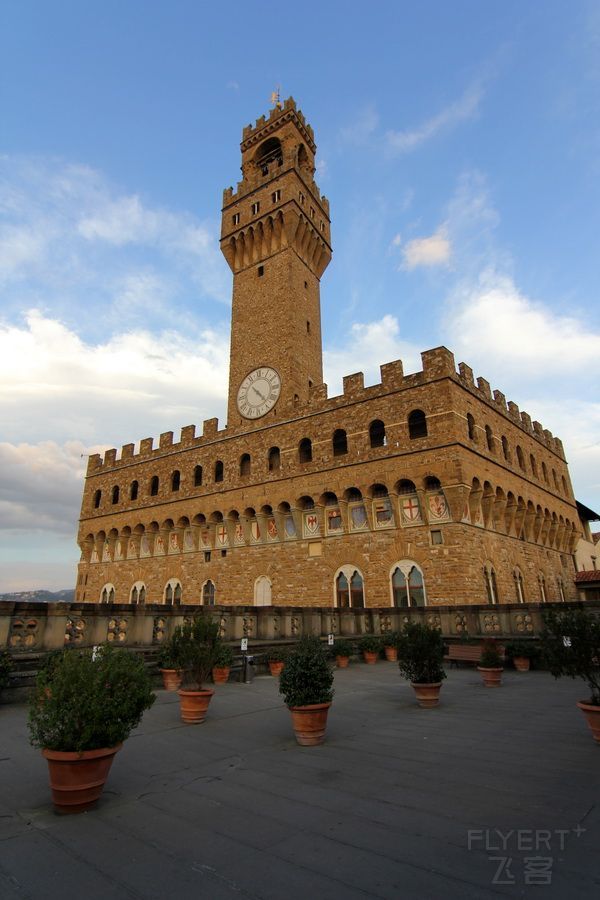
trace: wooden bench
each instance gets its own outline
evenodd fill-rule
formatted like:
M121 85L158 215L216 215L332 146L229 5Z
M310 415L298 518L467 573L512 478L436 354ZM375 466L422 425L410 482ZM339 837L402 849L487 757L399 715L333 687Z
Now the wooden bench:
M466 644L453 643L448 645L448 650L443 659L458 667L458 662L466 662L479 663L482 651L482 644L478 643ZM496 647L503 661L505 659L504 647L498 643Z

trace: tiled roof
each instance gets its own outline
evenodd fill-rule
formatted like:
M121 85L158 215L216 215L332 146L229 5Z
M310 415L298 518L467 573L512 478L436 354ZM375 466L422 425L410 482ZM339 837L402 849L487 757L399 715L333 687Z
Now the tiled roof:
M600 582L600 570L589 570L587 571L582 571L575 574L575 583L579 583Z

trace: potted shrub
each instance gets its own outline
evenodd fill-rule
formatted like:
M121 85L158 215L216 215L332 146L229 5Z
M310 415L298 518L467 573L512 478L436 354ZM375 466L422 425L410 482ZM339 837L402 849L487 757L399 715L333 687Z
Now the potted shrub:
M544 660L554 678L565 676L582 679L587 685L590 693L589 698L577 702L577 706L583 713L593 734L594 740L600 743L600 618L582 608L565 610L545 610L543 614L545 628L541 636L541 647Z
M530 670L531 661L536 659L539 655L539 649L536 643L531 640L521 639L515 639L507 643L505 650L506 656L512 659L513 664L516 670L520 672L524 672Z
M332 649L332 654L335 658L337 667L344 668L348 667L350 657L353 652L353 644L348 640L339 638L334 641Z
M232 649L228 646L221 643L218 648L215 663L212 669L212 677L214 683L225 683L228 681L230 670L234 660L234 655Z
M53 657L52 665L40 670L29 706L29 731L32 745L41 749L48 763L53 800L56 810L62 813L78 813L90 808L100 796L115 755L147 709L151 707L155 698L142 657L125 649L106 644L94 649L66 649Z
M398 651L399 631L392 631L382 635L382 642L385 656L387 661L396 662L398 659Z
M287 654L287 648L283 647L271 647L267 654L267 660L270 672L271 675L276 677L280 675L284 667Z
M381 640L379 637L366 635L359 640L358 646L363 655L364 661L368 664L376 664L381 648Z
M212 620L210 616L204 614L194 617L193 621L176 627L174 635L178 666L182 671L182 683L178 691L182 721L187 724L199 724L204 722L210 701L214 693L213 689L204 689L203 684L209 680L221 646L218 622Z
M303 746L310 746L322 743L324 739L327 717L333 696L333 674L327 659L325 650L318 637L304 636L287 656L285 667L281 673L279 689L291 713L294 731L297 742Z
M485 687L499 687L501 684L503 669L502 658L498 649L493 640L487 640L483 642L478 669L482 676Z
M164 689L168 691L177 691L181 685L182 675L181 671L179 667L177 649L177 636L175 634L162 645L158 653L157 662L162 676Z
M444 640L439 630L418 622L407 622L404 627L403 632L398 635L397 646L400 674L410 682L420 706L424 708L433 708L439 704L439 697L442 681L447 676L443 666L444 648Z
M4 688L8 686L10 679L10 672L12 667L11 658L9 652L5 650L0 651L0 696Z

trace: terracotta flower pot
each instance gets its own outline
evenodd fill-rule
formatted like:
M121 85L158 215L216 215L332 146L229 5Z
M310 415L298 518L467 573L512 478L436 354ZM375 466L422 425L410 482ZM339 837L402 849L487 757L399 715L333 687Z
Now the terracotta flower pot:
M213 682L217 684L227 683L229 677L230 671L230 667L215 666L212 670L212 674Z
M268 663L271 675L276 677L280 675L284 667L284 661L277 661L269 660Z
M160 669L163 681L164 689L168 691L177 691L180 686L182 678L181 671L176 669Z
M583 713L592 732L593 737L596 742L600 743L600 706L595 705L584 701L578 701L577 705Z
M367 651L363 651L363 657L366 664L373 665L377 662L378 657L378 653L374 652Z
M303 746L313 746L323 743L324 739L328 712L332 702L327 703L294 707L290 707L293 727L297 743Z
M93 806L101 794L115 755L121 749L122 743L114 747L78 752L55 751L46 749L42 750L42 754L48 762L49 776L55 810L62 814L71 814L83 812Z
M334 658L336 658L336 663L337 667L342 668L347 668L349 664L349 656L339 656L339 655Z
M187 724L200 724L204 722L210 701L214 693L210 688L206 690L179 690L181 717L182 721Z
M529 671L530 667L530 659L526 657L513 657L513 662L514 666L517 671L522 672Z
M442 682L432 683L411 683L418 703L423 708L432 708L439 705L439 698Z
M500 687L502 678L503 668L488 668L477 666L478 670L482 675L484 686L489 688Z
M398 656L397 647L385 646L384 649L385 656L387 661L397 662Z

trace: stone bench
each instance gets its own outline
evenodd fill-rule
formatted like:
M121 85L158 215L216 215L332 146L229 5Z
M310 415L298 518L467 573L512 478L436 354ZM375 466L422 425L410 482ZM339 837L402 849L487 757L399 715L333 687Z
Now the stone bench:
M479 664L483 647L481 643L465 644L454 643L449 645L447 652L444 656L444 660L449 662L457 667L459 662L470 662ZM504 652L504 647L500 645L496 645L503 662L505 657Z

